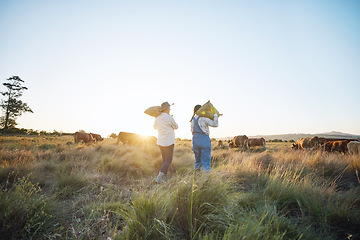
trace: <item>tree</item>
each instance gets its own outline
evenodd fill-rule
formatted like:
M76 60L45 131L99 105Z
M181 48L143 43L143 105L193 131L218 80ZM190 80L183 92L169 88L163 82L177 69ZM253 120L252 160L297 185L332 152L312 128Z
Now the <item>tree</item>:
M4 130L17 126L16 119L25 112L29 112L34 113L25 102L24 104L19 98L23 95L23 91L29 89L21 85L25 82L17 76L14 76L6 80L9 81L2 84L8 89L6 92L0 92L8 100L1 100L1 103L0 107L3 109L4 113L0 120L0 126L2 126Z

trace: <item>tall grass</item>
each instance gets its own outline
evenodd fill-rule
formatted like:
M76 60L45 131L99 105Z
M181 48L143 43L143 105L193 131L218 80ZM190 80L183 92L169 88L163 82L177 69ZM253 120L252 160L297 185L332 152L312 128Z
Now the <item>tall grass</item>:
M278 143L270 143L265 150L239 151L226 149L226 147L214 147L212 153L212 169L210 174L194 173L194 159L190 141L176 141L174 158L165 183L160 185L155 184L154 180L162 164L159 147L151 145L141 146L117 145L115 140L108 139L96 145L74 144L71 136L55 137L0 137L0 232L0 236L10 239L42 239L50 238L73 239L360 239L360 181L359 177L360 157L319 152L291 151L290 144Z
M209 234L201 237L200 239L227 239L225 240L239 239L304 239L305 232L303 233L299 233L295 225L283 212L279 212L274 206L270 205L265 205L259 208L251 210L247 209L240 211L236 217L238 222L227 229L223 235ZM306 237L312 237L310 239L316 239L316 236L308 234Z
M169 206L168 197L164 194L157 191L156 192L144 194L136 194L130 204L127 205L119 209L120 210L119 214L125 218L127 223L124 233L123 238L126 239L155 239L168 238L170 233L168 233L171 222L170 215L171 217L171 211Z
M229 225L231 220L231 215L229 211L230 204L233 194L230 194L230 187L227 183L215 178L211 175L199 176L194 175L192 178L188 178L184 181L180 182L177 187L172 199L173 203L173 207L176 211L174 214L174 226L182 237L186 239L196 239L201 235L211 231L220 232L224 232Z
M225 183L209 177L196 177L188 176L180 181L173 179L172 187L170 189L166 187L160 187L136 194L131 202L123 207L114 212L123 216L127 224L122 237L125 239L197 239L203 234L214 231L224 233L230 223L231 219L228 207L232 196L229 192L229 186Z

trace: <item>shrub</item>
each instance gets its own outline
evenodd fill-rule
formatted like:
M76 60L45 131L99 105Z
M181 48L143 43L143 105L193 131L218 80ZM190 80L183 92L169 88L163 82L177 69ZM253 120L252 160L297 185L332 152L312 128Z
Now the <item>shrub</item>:
M0 189L0 236L4 239L33 239L42 238L45 236L49 236L54 233L55 229L53 222L54 221L53 212L48 200L37 185L32 183L27 178L23 178L14 183L10 188L8 183L4 189Z

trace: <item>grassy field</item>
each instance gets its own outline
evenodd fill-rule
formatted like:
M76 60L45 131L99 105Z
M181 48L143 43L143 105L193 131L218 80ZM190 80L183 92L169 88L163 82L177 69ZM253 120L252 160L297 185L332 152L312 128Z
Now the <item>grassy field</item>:
M290 149L291 143L267 143L267 149L253 149L244 152L239 150L216 147L216 142L212 154L212 170L210 174L194 173L193 169L194 159L190 141L178 141L175 146L174 159L170 169L166 183L160 185L153 183L161 165L161 156L157 146L147 146L139 147L124 145L116 145L116 140L108 139L96 145L75 144L71 136L53 137L31 136L33 137L0 137L0 235L2 239L206 239L347 239L360 239L360 180L358 174L360 167L360 156L354 156L316 152L294 151Z

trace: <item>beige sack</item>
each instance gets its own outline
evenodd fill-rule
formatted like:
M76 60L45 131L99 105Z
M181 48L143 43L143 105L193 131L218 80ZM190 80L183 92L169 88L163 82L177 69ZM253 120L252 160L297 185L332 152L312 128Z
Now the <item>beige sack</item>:
M161 114L160 107L161 106L152 106L154 107L150 107L143 112L153 117L157 117Z
M206 103L197 110L196 114L202 117L206 117L212 120L214 120L214 114L217 114L219 117L219 113L217 109L212 105L210 101L209 101Z

